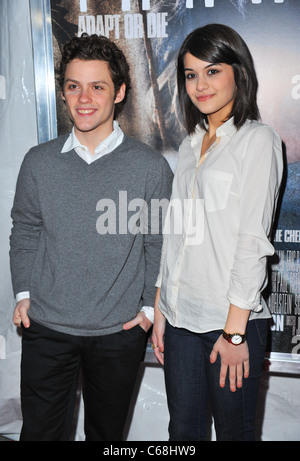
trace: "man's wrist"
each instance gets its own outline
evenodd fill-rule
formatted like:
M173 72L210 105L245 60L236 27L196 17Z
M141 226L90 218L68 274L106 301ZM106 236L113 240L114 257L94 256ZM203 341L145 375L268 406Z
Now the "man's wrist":
M16 301L17 303L22 300L25 299L30 299L30 292L28 291L23 291L25 292L20 292L16 294Z
M145 315L149 321L153 324L154 322L154 308L150 306L143 306L141 310L141 311L145 313Z

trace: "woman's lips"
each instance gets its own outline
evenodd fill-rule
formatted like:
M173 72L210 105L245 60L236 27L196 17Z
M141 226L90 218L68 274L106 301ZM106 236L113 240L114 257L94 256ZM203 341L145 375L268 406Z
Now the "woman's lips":
M212 98L213 96L213 94L208 94L210 95L203 95L199 96L196 98L199 102L203 102L208 100Z

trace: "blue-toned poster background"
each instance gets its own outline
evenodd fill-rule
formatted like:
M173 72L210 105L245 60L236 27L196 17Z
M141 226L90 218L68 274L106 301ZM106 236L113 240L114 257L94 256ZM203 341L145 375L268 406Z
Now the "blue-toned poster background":
M248 44L254 59L259 82L258 99L262 121L272 126L282 138L284 145L286 168L279 210L274 231L274 243L276 253L270 262L269 288L266 294L273 319L270 329L269 351L292 354L298 360L300 352L300 297L299 280L300 232L299 203L300 121L300 0L99 0L51 0L51 9L55 65L59 61L61 48L70 38L83 32L103 34L115 41L124 51L130 63L133 89L124 111L119 119L121 126L127 133L139 138L159 150L168 160L174 169L176 162L176 151L185 134L181 121L176 92L176 55L185 36L196 27L214 22L227 24L239 32ZM59 134L68 131L70 127L57 87L57 117Z

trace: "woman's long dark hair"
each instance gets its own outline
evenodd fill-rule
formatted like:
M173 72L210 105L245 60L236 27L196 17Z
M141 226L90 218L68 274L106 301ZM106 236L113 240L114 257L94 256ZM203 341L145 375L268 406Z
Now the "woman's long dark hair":
M184 60L185 54L189 52L195 57L203 61L215 64L221 63L225 63L232 66L237 90L233 105L232 111L228 118L233 117L234 125L239 129L247 119L254 120L258 120L260 116L257 104L257 94L258 84L252 56L246 44L239 34L229 27L221 24L208 24L208 25L198 28L189 34L184 41L178 54L177 67L177 80L179 99L180 104L183 114L186 128L189 134L193 133L198 124L205 129L206 115L201 113L191 101L186 91L185 83Z

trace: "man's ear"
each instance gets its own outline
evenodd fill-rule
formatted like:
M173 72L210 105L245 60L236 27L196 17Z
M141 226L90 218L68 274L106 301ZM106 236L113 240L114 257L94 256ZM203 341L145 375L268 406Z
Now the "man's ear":
M120 102L124 99L126 91L126 85L124 82L120 87L116 94L115 100L114 103L116 104Z

